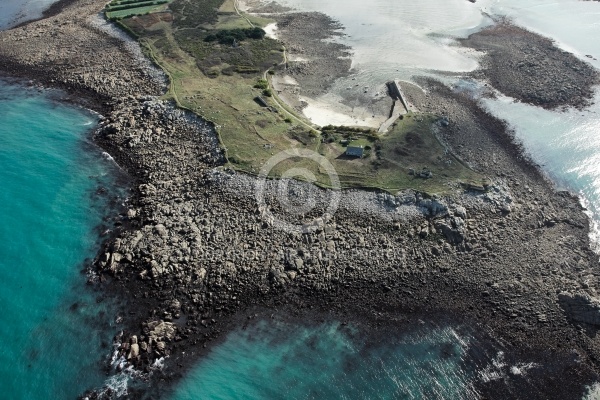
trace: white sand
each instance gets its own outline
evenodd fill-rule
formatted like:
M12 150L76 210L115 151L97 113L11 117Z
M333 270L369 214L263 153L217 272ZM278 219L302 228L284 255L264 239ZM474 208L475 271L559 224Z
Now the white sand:
M278 28L276 23L271 23L264 27L263 29L266 33L266 36L269 38L274 39L278 39L277 34Z
M323 126L331 124L334 125L359 126L377 128L388 118L376 114L374 118L372 112L361 106L357 106L353 108L339 102L341 98L332 94L327 94L315 99L304 97L300 98L309 105L303 110L303 114L312 122L318 125Z
M309 59L297 55L289 54L288 55L288 60L291 62L308 62L309 60Z
M242 12L246 12L252 7L256 4L260 3L255 0L234 0L237 4L237 8Z
M292 77L288 75L283 75L285 76L274 77L273 79L274 83L277 79L278 83L280 83L286 85L299 86L299 83Z

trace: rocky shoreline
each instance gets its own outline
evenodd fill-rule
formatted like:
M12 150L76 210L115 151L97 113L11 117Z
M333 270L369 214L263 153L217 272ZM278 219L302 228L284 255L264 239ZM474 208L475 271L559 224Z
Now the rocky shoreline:
M534 398L581 399L585 386L599 380L600 346L594 332L600 324L596 289L599 285L598 258L588 243L589 222L576 197L555 189L523 154L505 123L488 114L472 99L431 80L420 82L428 92L413 101L419 109L448 116L448 124L439 124L440 137L464 161L494 180L489 192L466 192L460 187L446 197L433 198L409 191L395 195L344 190L338 212L303 233L275 230L258 206L254 195L255 179L220 168L222 157L211 125L156 98L164 89L164 82L149 63L143 63L127 41L103 28L98 13L104 4L89 0L75 0L52 16L0 34L0 72L62 89L104 116L94 138L133 177L133 193L127 212L115 218L115 237L106 242L94 263L91 281L110 294L124 299L127 305L121 317L126 334L118 335L118 351L125 363L143 372L158 386L175 383L196 360L227 332L250 318L277 312L305 320L333 319L399 327L445 315L449 319L471 325L484 335L504 343L508 355L551 366L553 373L536 375ZM277 183L266 187L267 204L273 213L294 222L277 200ZM305 192L326 198L329 192L298 183L291 183L296 202L303 202ZM488 399L507 392L500 382L479 383L478 391ZM87 398L110 398L110 391L94 391ZM163 370L152 369L156 361L168 355ZM305 218L319 218L326 211L318 207ZM145 398L152 392L134 392L132 398Z
M345 45L329 40L343 34L341 25L324 14L318 13L295 13L265 14L259 14L276 19L278 28L278 38L287 44L286 48L289 54L294 56L296 61L288 59L285 73L293 78L299 83L298 90L301 95L314 98L325 93L338 78L348 75L351 67L350 48Z
M555 109L561 107L572 107L583 109L591 104L594 94L593 86L600 84L600 75L596 69L588 63L579 59L572 54L558 48L552 40L513 25L510 21L502 20L490 27L482 30L460 41L461 45L472 48L485 54L482 68L478 71L489 84L503 93L520 101L548 109Z

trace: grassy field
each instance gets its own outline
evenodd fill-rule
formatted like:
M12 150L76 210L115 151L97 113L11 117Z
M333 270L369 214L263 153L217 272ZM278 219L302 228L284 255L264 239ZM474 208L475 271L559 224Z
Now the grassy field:
M218 14L234 14L236 13L235 2L234 0L225 0L218 10Z
M465 166L455 157L445 149L435 136L434 128L439 118L435 115L410 113L396 122L389 133L381 136L373 132L325 127L323 134L325 138L318 151L331 161L339 175L343 187L370 187L383 189L392 192L402 189L409 188L430 193L442 193L461 184L481 186L486 182L484 178ZM363 158L350 157L345 155L346 146L362 146L366 150Z
M171 0L113 0L105 7L106 17L109 19L122 19L132 17L132 16L143 15L165 10L168 4Z
M276 154L296 149L308 149L319 153L329 160L338 174L343 187L371 187L392 191L409 188L431 193L440 193L465 182L481 187L483 179L446 151L435 136L433 128L438 118L432 115L409 114L395 124L388 134L379 137L374 131L349 127L324 127L319 131L277 98L268 81L271 74L280 74L285 50L278 41L264 37L253 28L263 27L272 21L245 15L238 15L232 0L173 0L169 6L171 11L127 18L120 22L136 34L147 52L169 75L171 83L167 97L215 124L230 167L257 175L264 164ZM314 174L319 184L326 187L330 185L329 177L323 167L308 159L294 156L289 157L270 170L270 176L277 177L292 168L306 168ZM363 158L345 156L347 145L362 145L366 152Z

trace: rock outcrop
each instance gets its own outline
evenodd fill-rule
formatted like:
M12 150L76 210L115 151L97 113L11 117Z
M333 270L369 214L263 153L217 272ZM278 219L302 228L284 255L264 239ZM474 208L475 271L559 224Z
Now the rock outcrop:
M202 348L231 328L234 319L256 306L292 313L315 309L342 319L362 318L372 323L404 324L436 314L466 322L499 338L510 349L542 358L549 351L567 356L573 351L589 356L574 367L582 381L599 369L600 345L597 338L581 334L565 314L564 309L575 320L596 324L596 304L583 295L556 297L558 292L593 294L599 284L598 259L588 245L589 223L576 197L555 190L515 144L505 123L489 115L472 99L452 92L439 82L423 81L429 97L415 100L419 109L450 117L439 137L467 164L493 178L489 191L469 191L452 186L444 196L429 198L411 190L392 195L343 190L338 211L326 217L328 190L295 190L314 195L316 207L305 215L291 215L278 200L277 184L267 185L264 209L255 201L255 178L227 170L212 125L157 99L164 86L128 47L132 44L98 26L96 14L104 4L89 0L76 0L60 15L0 34L0 67L6 72L54 85L81 96L104 115L94 138L132 177L132 193L120 215L113 217L115 235L103 245L94 262L91 282L126 299L128 309L119 320L126 334L117 336L119 351L129 365L146 372L167 355L169 365L188 365L196 352L185 350ZM547 398L566 393L581 381L556 384L552 375L535 377ZM284 221L308 227L297 232L279 230L264 217L266 209ZM556 375L567 369L566 364L556 367Z
M600 327L600 299L591 297L588 293L571 293L565 292L559 294L559 301L565 312L570 319L596 327Z

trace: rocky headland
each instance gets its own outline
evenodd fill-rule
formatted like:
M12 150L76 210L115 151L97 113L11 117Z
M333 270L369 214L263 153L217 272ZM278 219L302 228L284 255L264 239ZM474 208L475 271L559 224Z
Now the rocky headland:
M430 79L420 82L427 94L414 93L413 102L419 109L447 117L438 125L440 138L465 162L493 179L486 192L469 192L457 186L442 198L409 191L394 194L343 190L338 211L327 217L319 206L306 216L311 228L289 232L276 229L255 201L255 178L223 169L218 141L210 124L157 98L164 90L164 77L144 59L135 43L103 21L99 14L104 2L76 0L55 15L0 34L0 69L3 73L66 90L79 103L103 113L94 139L130 174L134 182L127 210L114 218L115 236L106 242L90 270L90 283L126 301L121 319L124 332L116 336L118 352L125 362L155 382L175 382L218 338L250 318L281 312L308 320L326 318L398 327L438 318L463 323L503 344L508 358L520 357L547 367L553 372L533 374L534 386L528 398L581 399L585 385L597 381L600 370L600 346L595 332L600 325L598 256L589 248L589 222L575 195L556 190L516 144L506 124L485 112L473 99ZM326 202L331 193L294 181L288 187L293 202L302 203L308 194ZM267 208L291 223L307 224L295 220L278 201L276 181L266 185ZM478 391L485 397L505 398L516 392L499 381L479 382ZM501 81L502 65L486 74ZM155 361L169 355L162 370L154 370ZM96 391L88 397L111 397L109 391ZM587 92L579 91L582 100L565 104L583 105ZM149 392L134 392L130 396L144 398Z
M600 75L596 69L588 63L557 47L552 40L518 27L504 19L492 26L482 30L461 41L462 45L484 53L483 66L479 71L490 84L504 94L520 101L549 109L568 107L584 108L590 105L594 95L593 87L600 82Z

